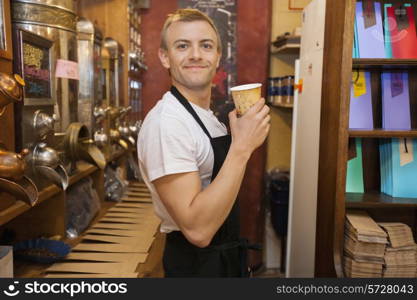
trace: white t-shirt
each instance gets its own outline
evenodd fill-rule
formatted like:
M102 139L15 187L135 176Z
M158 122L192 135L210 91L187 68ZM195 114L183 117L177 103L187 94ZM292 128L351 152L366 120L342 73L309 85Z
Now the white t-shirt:
M168 91L163 97L147 115L140 129L137 146L139 165L143 179L150 190L156 214L161 220L161 232L167 233L176 230L180 230L167 211L160 199L152 182L156 179L167 175L188 172L199 171L203 190L210 183L214 160L213 151L209 139L196 121L180 102ZM206 110L201 107L190 102L190 103L213 138L227 134L227 129L216 117L211 110Z

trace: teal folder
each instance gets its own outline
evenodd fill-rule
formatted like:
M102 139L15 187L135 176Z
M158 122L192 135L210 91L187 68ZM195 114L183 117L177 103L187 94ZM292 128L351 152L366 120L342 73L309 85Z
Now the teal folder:
M387 8L392 6L392 4L384 4L384 40L385 48L386 58L392 58L392 48L390 38L389 24L388 19Z
M354 158L348 161L347 169L346 186L346 192L357 193L364 193L363 167L362 158L362 144L360 138L355 139L356 145L356 152L357 156Z
M404 150L402 151L412 151L414 157L413 161L406 164L402 166L400 164L400 154L401 150L400 143L405 143L406 139L393 139L391 145L390 149L392 153L392 159L391 163L392 173L392 197L417 198L417 139L413 139L411 145L412 149Z

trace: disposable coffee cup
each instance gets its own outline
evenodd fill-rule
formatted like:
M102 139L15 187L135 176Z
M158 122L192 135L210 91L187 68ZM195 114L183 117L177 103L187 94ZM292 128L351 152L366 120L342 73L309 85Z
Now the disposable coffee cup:
M238 116L241 116L261 98L261 89L262 83L254 83L252 84L248 84L236 86L231 88L232 97L237 111Z

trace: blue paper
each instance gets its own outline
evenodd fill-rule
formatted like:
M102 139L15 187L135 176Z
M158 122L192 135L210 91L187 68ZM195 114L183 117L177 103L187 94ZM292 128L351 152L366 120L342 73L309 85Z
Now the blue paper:
M417 160L415 159L411 162L402 166L400 164L400 143L404 143L404 139L393 139L391 145L390 149L392 152L392 159L391 163L392 173L392 197L413 198L417 198ZM413 153L417 153L417 139L413 139L412 144L413 149Z
M392 47L390 37L389 24L388 19L387 8L392 6L392 4L384 4L384 32L385 46L385 50L386 58L392 58Z
M394 97L392 96L391 79L391 73L383 72L381 76L382 94L382 107L383 127L384 129L401 130L410 130L411 126L410 105L409 92L408 73L401 73L403 87L402 89L402 93Z
M356 21L358 40L359 58L386 58L384 40L384 35L381 12L381 3L377 2L374 2L375 11L376 25L366 28L365 27L363 12L362 2L356 2Z
M373 122L372 102L371 83L371 76L370 72L365 72L366 93L358 97L354 97L353 84L351 85L350 99L349 128L354 129L374 129ZM356 74L356 72L353 73Z

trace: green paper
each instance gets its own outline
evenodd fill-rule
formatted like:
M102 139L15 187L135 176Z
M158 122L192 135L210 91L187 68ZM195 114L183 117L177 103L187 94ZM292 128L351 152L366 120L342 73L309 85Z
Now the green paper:
M364 193L363 167L362 158L362 146L361 139L357 138L356 141L356 150L357 156L354 158L348 161L346 181L346 192L357 193Z

